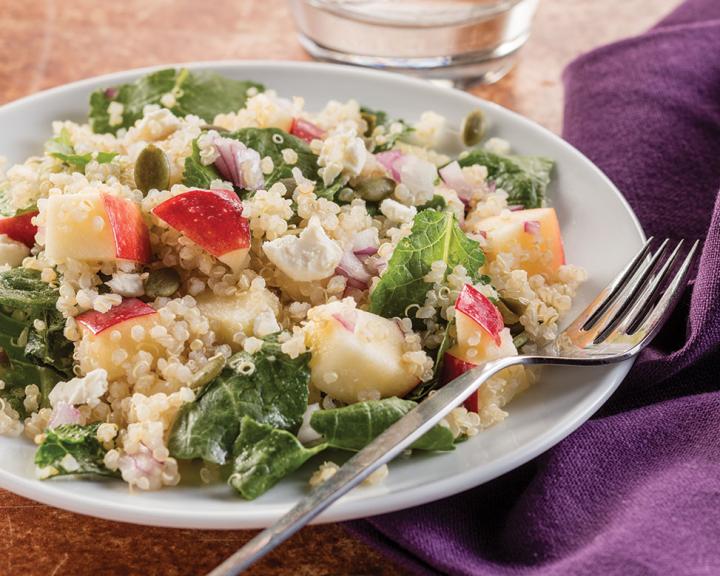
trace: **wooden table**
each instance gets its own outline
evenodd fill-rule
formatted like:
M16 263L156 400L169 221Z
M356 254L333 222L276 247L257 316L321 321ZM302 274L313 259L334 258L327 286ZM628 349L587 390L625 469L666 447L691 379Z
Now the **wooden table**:
M0 104L43 89L90 76L135 67L185 61L231 59L307 59L297 42L286 3L282 0L218 0L205 4L190 0L125 0L121 2L98 2L94 0L2 0L0 24ZM252 536L252 531L204 531L149 528L95 519L47 507L0 490L0 575L117 575L140 574L196 575L208 571ZM562 107L561 71L572 58L596 46L643 31L678 4L678 0L542 0L532 35L514 71L496 85L476 88L473 92L517 111L559 133L561 127ZM345 532L340 525L308 527L252 570L253 575L366 575L404 574L398 567Z

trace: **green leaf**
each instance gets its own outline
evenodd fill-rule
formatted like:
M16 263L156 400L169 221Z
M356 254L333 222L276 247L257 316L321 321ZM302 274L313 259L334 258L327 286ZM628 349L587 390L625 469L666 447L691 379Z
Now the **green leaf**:
M436 194L427 203L417 207L418 211L422 211L428 209L433 209L438 211L442 211L447 207L447 203L444 197L440 195Z
M361 107L361 114L368 124L368 131L365 136L371 136L375 127L382 126L386 129L384 135L386 138L382 144L375 145L372 151L375 153L391 150L398 140L404 140L414 129L401 119L395 120L390 119L385 111L379 110L375 110L365 107ZM390 127L396 123L401 125L402 129L397 132L391 132Z
M275 342L265 341L261 350L253 355L243 352L234 355L217 378L204 387L194 402L182 407L172 428L169 445L172 456L183 459L202 458L207 461L224 464L238 434L240 422L243 416L248 416L261 423L293 432L299 428L307 403L310 372L308 367L310 355L306 353L294 359L281 352L280 345ZM243 371L251 362L255 369L249 375Z
M174 113L181 116L196 115L208 122L212 122L217 114L235 112L244 107L248 96L248 90L254 88L259 92L264 90L263 85L255 82L234 80L213 72L207 71L191 72L187 70L181 70L177 78L181 93L177 99L177 104L172 109ZM180 78L182 74L186 74L185 79Z
M212 180L222 179L219 173L213 165L204 165L201 161L199 148L197 139L192 142L192 154L185 159L183 178L183 184L191 188L210 189Z
M65 164L76 169L80 172L84 173L86 166L93 158L93 153L79 154L75 153L70 134L67 128L63 128L58 135L46 144L46 152L51 156L60 160ZM98 163L102 164L111 162L118 154L113 152L99 152L95 154L95 159Z
M56 152L50 155L60 160L67 165L76 169L80 172L84 173L86 165L92 160L92 153L80 154L67 154Z
M427 291L433 286L424 280L424 276L430 272L432 263L439 260L446 262L448 274L458 265L464 266L473 282L481 281L479 270L484 264L485 260L482 250L477 242L467 237L458 224L453 214L447 211L425 210L416 215L410 235L399 242L392 256L385 272L370 296L370 311L388 318L405 316L407 307L413 304L423 305Z
M59 295L57 289L42 281L38 271L16 268L0 273L0 346L5 352L11 365L19 363L23 364L52 367L61 375L72 376L72 366L73 344L63 336L65 320L55 306ZM45 329L39 330L34 326L37 319L45 325Z
M391 425L417 406L416 402L393 397L380 400L365 401L339 408L312 412L310 424L317 432L323 435L324 439L330 447L354 451L361 450ZM434 451L445 451L454 449L454 440L452 432L444 426L437 425L410 446L414 449Z
M222 136L240 141L248 147L258 152L261 158L270 157L273 162L273 171L269 174L265 174L265 188L268 188L280 180L292 178L292 169L297 167L307 179L316 181L316 187L315 191L318 196L332 200L342 187L342 183L338 181L325 188L319 173L318 156L313 153L306 142L277 128L246 128L232 133L223 133ZM185 161L184 176L183 183L187 186L192 187L209 188L211 180L222 178L213 165L207 166L201 163L199 149L196 140L193 144L192 154ZM291 165L285 162L281 151L285 149L290 149L296 152L298 158L296 163Z
M522 205L526 208L537 208L542 206L554 162L550 159L542 157L526 156L509 156L493 153L483 149L475 149L458 160L460 166L482 165L488 169L488 180L493 181L508 194L508 204Z
M118 154L114 152L97 152L95 160L100 164L110 163Z
M246 416L241 421L240 432L234 444L233 455L233 472L227 481L244 499L252 500L263 494L284 477L297 469L310 458L326 448L325 443L308 448L304 447L292 433L276 429L266 424L261 424Z
M445 326L445 330L440 345L434 352L434 368L433 377L428 381L419 384L404 397L407 400L419 402L426 398L431 391L440 388L443 384L441 377L445 358L445 352L453 345L455 341L451 336L451 328L454 322L448 322Z
M45 470L49 477L68 475L81 475L92 474L108 476L119 476L106 468L103 461L106 451L96 436L100 423L96 423L87 426L75 425L64 425L48 429L45 434L45 438L38 448L35 454L35 463L38 468Z
M116 133L118 129L131 127L143 114L143 108L150 104L160 104L164 95L171 94L176 102L170 109L179 116L194 114L208 122L212 122L217 114L237 111L243 107L247 99L247 91L252 87L262 92L263 86L254 82L233 80L209 71L192 72L186 69L165 69L147 75L131 83L96 91L91 95L89 119L93 131L97 133ZM122 122L117 125L111 125L108 107L111 102L118 102L123 105Z

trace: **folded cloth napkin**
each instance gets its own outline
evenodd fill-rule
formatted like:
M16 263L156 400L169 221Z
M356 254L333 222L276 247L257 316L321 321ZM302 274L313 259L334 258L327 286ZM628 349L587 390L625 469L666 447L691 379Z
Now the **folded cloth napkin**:
M564 136L608 174L627 198L650 236L705 239L698 271L670 322L650 348L645 350L617 392L598 414L560 444L530 463L483 486L435 503L347 524L351 530L369 540L410 569L422 574L523 575L720 575L720 199L720 0L690 0L645 34L594 51L573 62L565 72L566 100Z

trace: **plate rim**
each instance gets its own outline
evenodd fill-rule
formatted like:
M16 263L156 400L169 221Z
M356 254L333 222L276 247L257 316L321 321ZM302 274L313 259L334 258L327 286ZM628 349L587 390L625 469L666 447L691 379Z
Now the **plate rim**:
M33 93L0 106L0 116L67 91L86 88L102 83L118 83L159 69L185 67L191 69L242 70L249 74L255 69L303 68L311 71L320 70L369 78L379 78L432 92L441 97L451 94L505 115L550 139L570 152L574 161L581 162L594 172L625 209L641 241L646 238L640 222L627 200L603 171L574 146L544 126L508 108L466 92L434 84L425 80L385 71L335 64L286 60L213 60L163 64L123 70L85 78ZM477 482L477 468L469 469L446 478L398 492L390 492L359 499L342 499L316 518L313 523L335 522L394 512L451 496L490 481L526 463L556 445L586 422L607 400L622 382L634 363L634 358L617 365L615 381L581 411L570 423L523 445L521 449L496 459L492 464L492 471ZM77 513L122 522L163 527L213 529L247 529L264 527L289 509L285 504L262 503L263 513L259 510L251 517L237 518L245 513L232 509L201 516L196 512L165 508L148 508L145 501L138 499L138 504L116 503L110 499L99 503L96 497L87 497L81 493L63 491L49 484L19 476L0 468L0 487L38 502Z

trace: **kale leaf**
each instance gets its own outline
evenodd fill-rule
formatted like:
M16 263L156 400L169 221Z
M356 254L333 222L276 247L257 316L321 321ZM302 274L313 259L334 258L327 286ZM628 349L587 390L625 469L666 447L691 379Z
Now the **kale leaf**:
M183 177L183 184L191 188L210 189L212 180L222 179L214 165L204 165L201 160L199 147L197 139L192 142L192 154L185 159Z
M0 394L22 416L26 415L22 401L25 387L30 384L38 385L41 393L41 406L47 406L47 396L57 382L71 375L73 344L63 336L64 319L55 306L58 296L58 291L41 281L38 271L15 268L0 273L0 348L2 352L0 359L0 378L5 384ZM45 325L44 330L37 330L35 320L41 320Z
M387 269L370 296L370 311L388 318L405 316L407 307L413 304L423 305L428 290L432 285L423 279L431 270L432 263L441 260L447 263L447 273L451 272L455 266L461 265L465 267L471 279L475 282L484 280L479 271L485 261L483 252L478 243L467 237L458 224L453 214L448 211L424 210L416 215L410 235L399 242L389 262Z
M58 159L68 166L76 169L83 174L86 167L89 162L94 159L100 164L109 163L119 154L112 152L99 152L94 155L92 153L78 154L76 153L72 143L69 131L64 127L58 135L46 144L46 150L49 155Z
M172 456L183 459L202 458L207 461L224 464L238 434L242 416L248 416L260 423L294 432L299 428L307 403L310 372L308 367L310 355L306 353L294 359L281 352L279 343L265 340L261 350L253 355L241 352L231 357L226 366L217 378L202 389L195 401L182 407L174 423L171 433L169 445ZM248 366L255 366L251 372Z
M482 149L474 149L458 160L460 166L482 165L488 169L488 180L493 181L508 194L508 205L521 205L527 208L537 208L542 206L554 162L548 158L532 156L509 156L498 154Z
M58 372L59 375L72 376L72 364L73 344L63 336L65 322L56 305L59 294L57 289L42 281L39 272L21 268L15 268L0 273L0 324L2 328L0 335L0 346L4 351L11 366L21 364L49 367ZM35 327L36 319L45 326L40 330Z
M394 397L384 399L361 402L339 408L314 411L309 423L318 433L322 434L328 446L345 450L358 451L363 448L391 425L413 409L418 403ZM436 451L445 451L454 449L453 433L446 427L437 424L410 447L414 449Z
M391 150L398 140L404 140L414 129L403 120L391 120L386 112L381 110L374 110L367 107L361 107L361 113L362 117L366 122L368 126L365 136L371 138L376 127L380 126L384 127L383 139L382 143L376 143L372 151L375 153ZM392 124L398 124L402 129L393 131L391 129Z
M306 178L317 181L315 191L318 196L332 200L341 187L340 181L325 187L319 174L318 156L312 152L306 142L277 128L245 128L235 132L222 134L223 137L230 138L240 141L250 148L258 152L261 158L270 157L273 162L273 169L271 173L265 175L265 187L268 188L278 181L292 178L292 169L297 167ZM213 165L202 165L197 141L194 141L192 154L185 161L183 184L190 187L209 188L212 180L221 178L220 174ZM282 153L283 149L292 149L297 155L298 159L293 165L289 164L285 161Z
M131 127L143 114L143 108L150 104L161 104L162 97L169 94L175 103L169 108L177 115L182 116L193 114L198 116L207 122L212 122L217 114L237 111L245 105L248 89L254 88L261 92L265 87L254 82L234 80L209 71L201 71L193 72L186 69L166 69L151 73L131 83L96 91L91 94L89 120L93 131L97 133L116 133L118 129ZM122 122L116 125L110 123L108 108L111 102L117 102L123 105Z
M118 476L116 472L110 471L104 464L105 449L97 438L97 432L100 422L84 426L78 425L63 425L46 430L44 439L35 453L35 463L38 468L43 470L46 478L65 475L79 475L92 474L108 476Z
M240 432L235 442L233 452L233 472L227 482L246 499L250 500L256 498L267 491L285 476L299 468L305 461L326 448L326 444L319 444L309 448L304 447L293 434L284 430L280 430L266 424L261 424L244 415L240 425Z
M434 359L433 377L429 380L419 384L404 397L404 399L419 402L426 398L431 391L439 388L443 385L442 378L443 367L447 350L451 348L455 341L451 336L451 331L454 321L446 322L442 340L439 346L432 352Z

